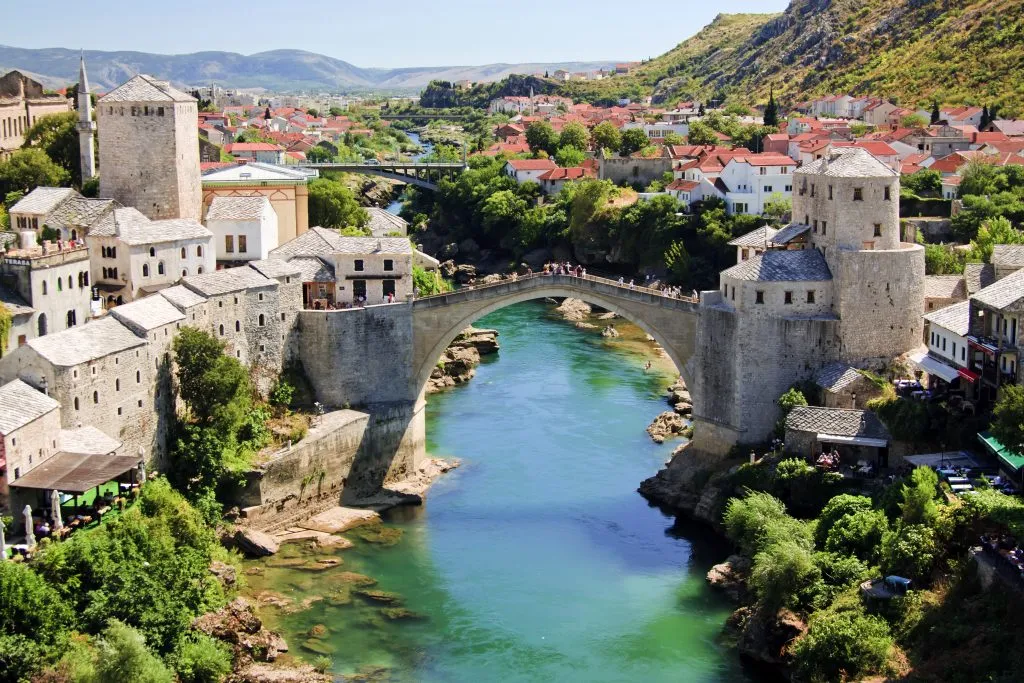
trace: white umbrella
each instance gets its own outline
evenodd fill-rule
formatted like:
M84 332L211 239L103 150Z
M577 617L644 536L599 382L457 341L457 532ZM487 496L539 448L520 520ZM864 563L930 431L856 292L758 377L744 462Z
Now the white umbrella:
M23 516L25 528L25 534L26 546L30 548L37 544L34 535L32 512L30 505L26 505L23 510Z
M139 454L140 460L138 470L139 481L140 485L146 483L145 455L144 447L139 447Z
M59 531L65 527L62 520L60 505L60 494L55 488L51 493L51 504L53 527L54 532Z
M5 537L4 530L5 532L5 527L1 517L0 520L0 561L4 561L7 559Z

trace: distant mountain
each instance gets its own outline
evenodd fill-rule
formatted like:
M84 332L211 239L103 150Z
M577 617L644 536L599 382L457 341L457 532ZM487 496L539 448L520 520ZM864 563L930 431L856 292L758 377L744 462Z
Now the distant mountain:
M114 52L87 50L85 55L91 87L107 91L138 73L147 73L183 85L205 85L213 82L226 87L255 88L284 91L309 90L405 90L421 88L434 79L448 80L495 81L514 73L524 74L562 69L570 71L591 71L608 67L616 61L509 64L493 64L478 66L415 67L390 69L361 68L341 60L302 50L275 50L249 55L213 51L179 55L168 55L124 51ZM60 48L28 49L0 45L0 74L14 68L32 74L49 87L60 87L77 81L79 51Z

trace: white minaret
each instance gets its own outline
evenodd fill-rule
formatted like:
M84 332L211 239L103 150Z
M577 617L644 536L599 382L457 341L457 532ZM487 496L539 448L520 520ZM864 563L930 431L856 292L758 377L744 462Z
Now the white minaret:
M94 133L96 129L96 124L92 119L92 108L83 52L80 63L80 77L78 87L78 104L79 120L76 127L79 134L81 174L83 182L96 176L95 146Z

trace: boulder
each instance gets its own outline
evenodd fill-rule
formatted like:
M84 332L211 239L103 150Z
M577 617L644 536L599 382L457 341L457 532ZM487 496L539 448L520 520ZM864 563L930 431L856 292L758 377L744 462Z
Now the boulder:
M476 279L477 271L476 267L468 264L461 264L457 266L453 276L457 283L462 284L467 284Z
M616 338L620 336L620 333L616 330L614 326L609 324L602 331L602 336L608 338Z
M774 665L787 665L792 659L790 645L807 631L807 625L794 613L785 609L772 613L762 609L742 608L730 617L730 625L740 628L740 636L737 643L737 648L740 654L754 661Z
M237 547L245 554L249 556L258 558L272 555L278 552L280 546L277 540L272 536L264 532L253 529L239 529L234 536L234 540Z
M318 514L301 524L303 528L315 530L330 534L344 532L362 525L379 523L381 520L380 515L373 511L347 507L335 506Z
M469 327L462 331L456 339L452 342L450 346L466 347L472 347L476 349L480 355L485 355L496 353L500 348L497 339L499 332L494 329L484 329Z
M439 264L439 271L442 277L449 279L454 278L457 268L456 263L452 260L446 260Z
M237 579L236 568L221 561L212 561L209 567L209 571L218 578L222 585L229 588L235 586Z
M706 580L710 586L725 593L729 598L737 602L742 601L746 594L746 582L751 565L750 560L740 555L732 555L723 562L712 567L706 575Z
M474 260L480 256L480 248L476 241L471 238L468 238L458 243L459 254L464 258L471 261Z
M673 411L678 414L684 416L688 416L692 414L692 404L684 402L678 402L673 407Z
M257 617L251 604L243 598L237 598L220 610L197 617L192 624L193 628L212 637L228 643L234 647L236 662L243 665L255 660L270 662L274 661L280 653L289 651L287 644L278 633L264 629L261 620Z
M597 319L602 321L611 320L615 319L619 317L616 313L612 312L608 312L597 315Z
M573 298L566 298L555 310L566 320L571 322L584 321L591 314L591 306L585 302L581 300Z
M456 243L453 242L443 245L439 252L439 256L444 259L452 259L458 255L459 249Z
M478 286L482 285L486 285L493 284L500 282L504 279L502 275L494 273L496 274L490 274L477 279L474 284Z
M236 683L331 683L334 679L332 675L318 672L312 665L279 666L263 663L253 663L246 666L238 668L230 680Z
M597 325L581 321L574 324L577 329L588 330L594 330L599 329Z
M680 433L685 425L681 416L672 411L667 411L658 415L647 428L647 432L656 443L663 443L666 438Z

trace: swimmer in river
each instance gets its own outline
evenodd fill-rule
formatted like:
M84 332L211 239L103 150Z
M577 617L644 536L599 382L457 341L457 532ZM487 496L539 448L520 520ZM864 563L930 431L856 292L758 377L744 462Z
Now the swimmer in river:
M645 363L644 370L646 372L651 369L652 364L649 360Z

